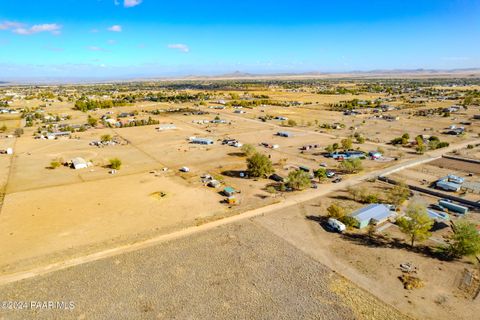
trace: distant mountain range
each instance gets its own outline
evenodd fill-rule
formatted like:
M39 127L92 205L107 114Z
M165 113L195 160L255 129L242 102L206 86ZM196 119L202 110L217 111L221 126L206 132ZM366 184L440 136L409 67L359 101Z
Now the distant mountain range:
M452 69L448 70L434 69L392 69L363 71L357 70L346 72L315 72L317 71L298 73L260 73L256 74L237 71L230 73L215 75L199 75L177 76L135 76L95 78L56 78L52 77L38 78L21 77L15 78L8 78L0 80L0 85L23 84L55 84L78 83L95 83L114 82L137 81L156 81L179 80L207 80L262 79L306 79L310 78L321 79L338 79L353 78L357 79L362 78L366 79L385 78L450 78L480 78L480 68L468 68L464 69Z

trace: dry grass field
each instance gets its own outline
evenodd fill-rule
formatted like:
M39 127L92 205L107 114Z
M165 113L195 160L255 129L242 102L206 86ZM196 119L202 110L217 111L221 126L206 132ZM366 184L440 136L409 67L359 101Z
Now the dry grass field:
M241 178L239 173L247 171L246 158L239 148L222 144L223 139L231 138L253 146L272 161L276 173L284 177L301 165L314 170L324 166L338 173L347 184L404 162L426 159L434 154L420 155L409 145L393 146L388 142L408 132L412 141L418 135L433 135L451 144L450 152L458 144L479 142L480 126L473 116L480 113L477 105L448 115L414 116L414 111L448 107L462 100L429 101L419 106L407 103L410 94L399 94L390 105L400 108L387 113L400 118L392 122L377 118L369 109L358 115L345 115L340 111L332 111L329 104L353 100L391 99L386 93L362 92L355 94L319 94L315 85L293 90L264 84L261 90L211 90L209 100L179 103L140 101L123 106L82 112L73 108L73 102L21 99L13 101L11 108L39 109L42 115L67 116L60 124L85 125L90 117L98 119L105 115L116 119L122 112L135 114L127 117L175 125L176 129L159 131L158 124L119 128L100 123L65 138L51 140L34 138L38 133L39 121L30 126L18 115L0 114L0 125L8 127L0 139L0 151L13 147L14 155L0 154L0 242L9 244L0 251L0 275L7 275L163 235L281 202L302 192L271 191L273 180ZM198 314L220 319L224 312L239 311L238 299L245 299L247 314L275 318L274 308L281 310L282 318L369 319L405 319L390 304L409 316L422 319L469 319L480 309L457 290L461 270L477 264L471 261L442 262L410 250L386 244L368 245L363 241L365 232L351 230L343 236L326 232L318 223L329 204L338 200L351 212L362 205L350 199L344 190L315 200L297 204L270 214L200 235L148 250L77 267L78 273L68 270L0 289L9 296L21 292L20 296L30 298L29 291L44 287L60 296L66 282L82 283L86 275L97 272L101 281L107 281L106 275L112 266L133 283L136 305L130 308L131 316L188 318ZM346 138L353 139L353 148L367 152L381 149L384 160L363 159L360 173L349 175L339 172L339 161L325 157L325 148ZM413 184L431 181L452 172L465 176L467 172L447 163L431 162L399 171L391 176ZM69 293L81 303L94 305L98 311L117 298L123 301L132 293L121 291L105 300L90 301L101 289L96 282L88 281ZM426 287L413 292L405 292L399 279L398 264L412 261L418 268ZM242 109L246 113L234 113L235 108L214 109L222 99L231 100L228 95L241 95L244 103L265 95L275 103ZM51 167L52 161L67 162L80 156L91 164L88 168L76 170L68 166ZM145 283L131 267L138 262L155 276L151 283ZM228 185L237 190L237 204L227 204L221 191ZM99 147L89 144L107 135L120 140L121 144ZM387 226L382 232L402 243L405 239L396 226ZM222 182L221 188L208 188L200 179L207 174ZM459 136L442 134L450 125L465 126L466 132ZM189 143L189 137L211 138L215 144L203 145ZM381 193L388 189L384 184L370 183L361 186ZM477 147L457 152L466 156L480 158ZM333 88L357 89L360 84L339 82ZM113 172L108 163L115 158L122 160L121 168ZM69 313L65 318L89 318L90 313ZM315 183L319 190L328 190L332 180ZM437 233L427 243L434 246L446 233ZM182 283L183 293L170 296L175 284ZM206 92L189 88L178 92L193 95ZM151 292L160 292L152 302L142 299ZM294 124L285 120L259 119L267 116L289 118ZM340 129L326 129L322 125L342 124ZM226 123L197 123L222 118ZM288 138L276 135L280 130L292 133ZM195 311L181 307L192 300ZM199 291L211 298L207 303L199 297ZM386 305L364 292L359 287L382 299ZM314 149L302 151L304 145L319 145ZM332 273L330 269L343 275L356 285ZM277 144L278 148L267 148L260 143ZM121 278L114 278L110 286L116 287ZM471 200L480 200L477 195L466 195ZM134 89L121 94L140 94ZM355 135L366 139L362 142L355 141ZM436 199L421 197L428 204ZM181 167L188 167L190 172L180 172ZM454 90L461 93L474 87ZM159 261L159 267L146 260ZM20 127L24 134L14 135ZM116 317L114 311L104 316ZM290 294L299 290L305 295ZM467 170L478 173L477 167ZM191 110L205 114L191 114Z

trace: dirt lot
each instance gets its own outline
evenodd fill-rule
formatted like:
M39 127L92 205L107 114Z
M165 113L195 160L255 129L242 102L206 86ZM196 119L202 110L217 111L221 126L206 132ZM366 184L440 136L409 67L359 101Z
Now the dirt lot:
M157 176L147 173L143 173L93 181L12 193L6 196L0 218L0 241L10 244L3 248L0 254L1 272L23 269L33 264L57 259L63 256L80 255L95 249L147 236L152 233L166 232L194 224L196 219L225 214L226 207L220 203L222 197L209 189L191 187L178 177ZM166 193L165 197L156 196L160 192ZM196 202L192 211L192 201Z
M444 158L442 158L431 162L430 164L438 167L444 169L442 168L453 170L464 173L473 173L477 175L480 175L480 164L472 163L450 159Z
M22 319L34 317L38 319L89 319L93 317L101 319L123 318L140 319L166 318L171 319L224 319L227 314L230 318L259 319L407 319L391 307L387 306L352 284L278 237L253 222L245 221L179 240L139 251L91 263L22 282L0 287L0 298L4 301L74 301L74 310L0 310L0 315L9 319Z
M346 192L336 192L327 197L318 199L305 204L279 211L256 219L257 222L314 258L389 303L396 306L402 312L414 318L421 319L473 319L480 310L478 302L467 296L459 288L465 269L471 270L477 268L468 261L447 262L408 248L408 246L394 245L389 242L370 242L365 232L352 231L342 235L326 231L319 222L319 217L326 216L326 209L331 202L338 201L352 210L362 206L350 200ZM402 275L399 265L408 262L418 268L417 275L424 283L423 289L405 290L398 277ZM397 237L400 239L404 238L395 226L391 226L380 233L388 235L389 239ZM375 190L381 186L368 184L368 188ZM424 244L439 245L432 241ZM434 238L441 237L441 234L435 234Z

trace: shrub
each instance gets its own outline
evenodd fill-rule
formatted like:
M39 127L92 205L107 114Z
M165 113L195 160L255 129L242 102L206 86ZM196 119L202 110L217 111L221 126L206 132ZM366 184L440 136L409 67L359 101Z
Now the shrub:
M61 163L57 160L53 160L55 161L51 161L50 166L51 169L55 169L61 166Z
M346 211L344 207L343 207L337 203L332 203L327 209L328 215L329 217L339 219L345 216L346 215Z
M109 160L109 165L111 169L118 170L120 169L122 164L121 160L117 158L114 158Z
M245 156L250 157L256 153L256 150L254 146L250 144L244 144L241 148L241 150L244 154Z

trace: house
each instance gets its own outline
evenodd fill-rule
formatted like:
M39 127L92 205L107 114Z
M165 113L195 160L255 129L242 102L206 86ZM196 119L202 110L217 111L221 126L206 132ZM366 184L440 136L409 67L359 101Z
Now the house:
M464 179L460 177L451 174L447 175L447 176L436 181L435 186L440 189L447 191L453 191L457 192L461 189L463 182L464 184Z
M159 127L155 128L159 131L172 130L176 129L176 126L173 124L160 124Z
M363 152L359 151L347 151L343 152L338 152L330 153L329 156L336 160L346 160L350 159L361 158L365 157L365 155Z
M207 184L207 186L214 188L218 188L221 184L218 180L211 179L213 180L210 180Z
M441 189L447 191L451 191L458 192L461 188L461 184L451 182L445 179L440 179L442 180L438 180L435 184L436 188Z
M389 207L383 204L371 204L358 210L350 215L357 221L356 227L360 229L364 228L371 224L379 224L386 221L390 217L396 213L390 211Z
M87 161L82 158L78 157L77 157L71 160L71 166L76 170L80 169L84 169L88 167L88 165Z
M191 143L195 144L199 144L210 145L214 144L214 141L210 139L204 138L200 138L192 137L189 139Z
M210 123L219 124L226 124L227 122L226 120L222 119L215 119L209 122L212 122Z

